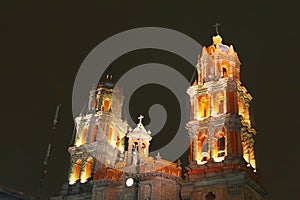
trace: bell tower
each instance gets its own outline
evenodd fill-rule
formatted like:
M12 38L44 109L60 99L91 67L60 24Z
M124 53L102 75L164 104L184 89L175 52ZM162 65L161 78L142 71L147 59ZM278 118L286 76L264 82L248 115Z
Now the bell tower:
M137 118L139 119L139 123L138 123L136 128L133 130L130 129L128 135L127 133L128 141L128 145L127 160L127 165L134 165L136 166L143 162L148 158L150 141L152 139L150 130L146 131L142 123L142 119L145 118L141 115Z
M75 118L75 138L74 145L68 148L71 158L71 162L69 174L69 185L79 181L84 183L95 178L93 174L103 167L110 167L115 165L115 163L119 161L121 155L124 151L124 141L128 126L126 121L123 121L121 117L122 112L123 96L121 90L115 87L115 85L111 75L107 75L106 79L100 82L96 88L90 91L87 112Z
M218 33L213 39L213 44L208 47L203 47L202 55L198 57L197 69L198 73L198 81L186 91L190 95L191 109L191 119L186 125L190 140L190 151L188 171L185 175L190 184L184 184L183 189L183 194L186 198L213 199L250 199L250 195L254 199L263 199L264 192L259 186L254 153L254 141L253 137L257 132L252 128L249 113L249 105L252 98L240 81L240 62L237 54L234 50L232 45L228 46L222 43L222 38ZM197 190L195 185L201 185L201 189ZM247 184L248 179L252 184Z

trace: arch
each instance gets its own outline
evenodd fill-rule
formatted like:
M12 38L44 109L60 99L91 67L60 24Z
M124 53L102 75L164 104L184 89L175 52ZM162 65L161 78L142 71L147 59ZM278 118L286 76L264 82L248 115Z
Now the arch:
M209 160L208 159L209 155L208 150L208 146L209 146L206 137L205 139L202 146L201 151L201 158L202 156L201 162Z
M222 77L224 78L229 77L231 72L230 71L230 65L227 61L223 61L221 65L222 67Z
M139 147L138 149L139 145L138 141L133 141L132 144L132 152L136 153L137 151L138 153Z
M198 108L199 108L198 112L200 112L200 118L205 118L209 116L209 95L207 94L203 96L198 96Z
M91 141L91 142L95 142L96 141L96 137L98 132L98 125L96 125L92 134Z
M214 54L215 50L215 49L214 45L211 45L211 46L207 48L207 51L209 55L210 55Z
M221 91L214 94L214 114L216 115L223 114L224 112L224 93L225 92Z
M216 199L216 195L211 191L210 191L205 195L205 199L208 200L212 200Z
M197 158L198 162L200 162L200 164L207 161L209 156L209 151L208 146L209 148L207 137L207 131L201 132L203 131L199 131L197 139L197 155L198 153Z
M225 155L225 135L221 135L218 140L217 143L217 151L218 149L217 153L218 151L217 157L224 157Z
M86 160L85 173L85 178L86 180L90 178L91 176L93 163L93 159L94 158L90 157Z
M87 133L88 129L89 128L85 127L82 134L82 140L81 145L86 143Z
M78 179L79 179L81 171L82 160L80 159L78 159L75 163L74 169L74 173L73 178L75 183Z
M105 98L103 102L103 108L105 112L109 111L110 107L110 98Z
M224 127L223 126L222 130L216 131L215 137L214 150L214 158L215 162L219 162L223 160L226 155L226 132Z
M143 141L141 146L141 150L144 155L147 155L147 151L148 147L147 143L144 141Z

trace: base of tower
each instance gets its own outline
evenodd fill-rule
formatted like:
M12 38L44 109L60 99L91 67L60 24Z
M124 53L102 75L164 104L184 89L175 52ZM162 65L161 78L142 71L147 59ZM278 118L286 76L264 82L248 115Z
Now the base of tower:
M228 156L221 162L214 162L213 159L208 160L206 164L199 165L195 162L191 162L187 168L188 172L185 174L185 178L182 183L182 189L181 193L182 199L199 199L203 200L210 199L226 200L253 199L261 200L264 199L265 193L261 186L260 180L258 175L252 167L248 167L247 164L242 157L236 156Z

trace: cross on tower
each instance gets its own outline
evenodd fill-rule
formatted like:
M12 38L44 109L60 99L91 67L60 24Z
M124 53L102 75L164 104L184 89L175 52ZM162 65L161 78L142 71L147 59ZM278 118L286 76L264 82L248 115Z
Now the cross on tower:
M142 122L142 119L145 117L141 115L137 118L139 119L139 124L143 123Z
M218 36L219 34L218 27L222 24L219 23L217 23L214 25L212 26L216 28L216 32Z

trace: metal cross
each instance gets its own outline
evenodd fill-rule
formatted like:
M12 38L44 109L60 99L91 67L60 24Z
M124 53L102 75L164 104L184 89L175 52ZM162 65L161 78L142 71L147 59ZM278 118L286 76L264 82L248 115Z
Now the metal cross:
M145 117L141 115L138 117L139 120L140 125L142 121L142 119Z
M212 26L216 28L216 32L219 36L218 26L222 25L220 23L216 23L216 24Z

